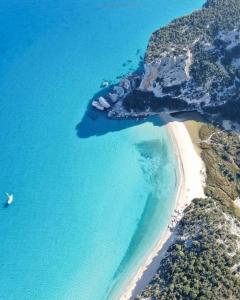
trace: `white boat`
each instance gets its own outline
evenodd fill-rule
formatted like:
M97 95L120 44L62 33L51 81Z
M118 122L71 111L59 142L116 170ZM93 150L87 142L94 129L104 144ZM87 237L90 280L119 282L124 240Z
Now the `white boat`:
M7 201L7 205L10 205L13 201L13 197L14 199L13 194L10 194L6 193L7 197L8 197Z
M118 101L118 95L115 93L109 93L109 96L112 101L113 103L114 101L114 103Z
M92 104L92 106L99 110L103 111L104 109L104 107L97 101L93 101Z
M98 100L100 104L100 105L107 109L111 107L111 106L107 101L106 99L101 96L101 98L100 96Z

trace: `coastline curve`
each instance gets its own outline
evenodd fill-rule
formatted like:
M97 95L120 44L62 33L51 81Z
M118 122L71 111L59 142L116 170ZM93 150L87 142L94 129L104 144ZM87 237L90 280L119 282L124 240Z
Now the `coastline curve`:
M204 193L205 177L205 167L203 161L197 153L191 140L191 138L183 122L181 122L170 116L165 113L161 113L160 118L166 123L166 127L174 148L177 161L178 161L179 185L177 192L174 212L175 211L179 211L178 220L180 220L186 207L189 205L194 198L201 198L205 197ZM156 244L150 252L147 258L131 279L130 277L124 292L117 298L120 300L133 300L151 281L158 269L160 262L166 254L168 248L174 241L177 233L173 230L170 230L170 226L169 226L160 237ZM194 163L194 169L191 168ZM169 224L173 222L170 220Z

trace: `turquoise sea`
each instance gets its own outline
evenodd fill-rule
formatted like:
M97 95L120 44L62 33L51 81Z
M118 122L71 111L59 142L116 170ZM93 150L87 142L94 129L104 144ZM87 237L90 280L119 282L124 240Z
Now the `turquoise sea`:
M178 16L184 15L202 6L203 0L91 0L0 0L0 7L0 220L0 299L9 300L89 300L116 299L113 292L120 289L130 274L135 270L156 240L160 232L164 230L173 209L177 185L176 160L168 135L157 118L141 124L134 121L110 121L101 116L95 121L86 116L87 107L91 98L98 92L103 79L115 81L117 77L137 68L140 58L144 53L151 32ZM3 208L6 198L5 192L14 193L14 203L7 208Z

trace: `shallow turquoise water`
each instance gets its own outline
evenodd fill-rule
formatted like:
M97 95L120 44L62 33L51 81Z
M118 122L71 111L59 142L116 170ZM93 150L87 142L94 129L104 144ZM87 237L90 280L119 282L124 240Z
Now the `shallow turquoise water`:
M143 55L150 33L173 18L188 13L201 5L203 1L178 0L90 1L61 0L57 1L2 0L0 4L0 109L0 197L4 205L5 192L13 192L16 200L8 209L0 208L0 250L0 299L16 300L23 299L70 299L91 300L106 299L114 284L118 285L140 262L142 257L153 244L159 232L165 227L173 206L176 187L176 163L168 136L157 119L144 124L112 121L101 118L95 121L84 117L89 100L98 91L102 79L116 80L116 76L127 73L130 68L137 68L139 55Z

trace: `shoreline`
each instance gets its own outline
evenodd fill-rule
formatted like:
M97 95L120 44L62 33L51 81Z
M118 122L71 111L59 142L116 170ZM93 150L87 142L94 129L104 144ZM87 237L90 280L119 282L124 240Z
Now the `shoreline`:
M192 199L197 198L204 197L205 166L194 146L188 131L184 123L164 113L160 113L160 117L164 122L172 142L173 146L175 149L175 154L178 162L179 186L177 191L174 211L174 215L171 219L167 228L161 235L156 245L154 246L149 255L135 274L128 282L124 292L120 295L119 300L133 300L147 285L151 281L158 269L160 262L166 253L167 249L174 241L176 237L176 231L170 229L170 223L172 227L181 219L184 209L191 203ZM193 165L195 169L191 169ZM175 214L176 211L177 217Z

